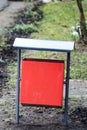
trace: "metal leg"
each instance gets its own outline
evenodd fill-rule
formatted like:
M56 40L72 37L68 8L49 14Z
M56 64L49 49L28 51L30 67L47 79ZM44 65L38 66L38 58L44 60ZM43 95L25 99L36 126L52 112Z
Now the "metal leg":
M67 61L66 74L66 83L65 96L65 104L64 117L64 122L67 126L68 114L68 103L69 89L69 83L70 69L70 52L68 52L67 55Z
M18 50L17 54L18 52L17 57L17 66L18 64L17 69L17 81L16 94L16 122L18 125L19 121L19 102L20 88L20 69L21 55L21 49L18 49Z

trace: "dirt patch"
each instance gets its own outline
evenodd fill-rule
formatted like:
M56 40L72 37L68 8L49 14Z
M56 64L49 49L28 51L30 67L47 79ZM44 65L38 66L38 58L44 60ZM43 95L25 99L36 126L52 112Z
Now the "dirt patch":
M6 73L5 64L2 60L0 63L0 98L2 95L2 88L4 87L6 80L7 82L7 77ZM3 69L2 67L3 65Z
M71 114L71 118L73 121L74 122L82 123L81 122L87 127L87 107L82 108L84 107L77 107Z
M87 49L87 45L86 44L82 44L77 42L75 44L75 49L81 51L86 51Z
M59 110L60 109L50 108L39 108L39 109L36 107L29 107L27 108L26 106L25 110L20 117L20 124L18 125L13 121L12 120L6 123L4 127L4 129L8 129L21 130L29 130L27 129L34 130L86 130L87 128L87 116L86 118L87 112L87 108L79 108L81 107L75 108L75 110L69 115L68 124L66 127L63 121L63 114L62 112L58 112Z

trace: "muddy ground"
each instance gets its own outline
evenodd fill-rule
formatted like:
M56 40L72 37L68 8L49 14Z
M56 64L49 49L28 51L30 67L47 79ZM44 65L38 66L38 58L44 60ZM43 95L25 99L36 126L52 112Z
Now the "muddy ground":
M57 108L38 107L24 107L20 105L20 121L19 125L17 125L15 120L16 106L15 100L16 96L15 91L16 93L16 87L7 85L9 78L13 75L7 70L7 66L9 62L14 63L12 62L17 62L16 56L17 58L17 53L15 49L12 46L15 37L13 36L22 36L14 32L13 34L9 36L9 34L5 36L9 37L8 38L7 43L9 43L9 46L6 48L2 48L4 49L0 50L0 57L1 55L2 59L0 59L0 130L86 130L87 128L87 109L86 105L82 106L84 105L82 104L84 100L81 101L81 98L69 98L69 113L68 124L66 127L63 121L64 113L64 108L61 109ZM22 37L28 37L24 33ZM20 19L18 22L19 16L16 22L19 23ZM24 17L19 17L21 18L23 18ZM41 14L42 16L42 13ZM23 19L22 20L23 22Z

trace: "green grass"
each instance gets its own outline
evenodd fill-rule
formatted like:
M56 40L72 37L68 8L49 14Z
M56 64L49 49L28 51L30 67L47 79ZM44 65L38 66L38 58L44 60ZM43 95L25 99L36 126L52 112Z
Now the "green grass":
M13 31L20 33L21 32L22 33L23 32L30 33L38 31L37 30L37 28L32 24L16 24L11 30L11 32L15 32Z
M9 71L10 76L9 74L9 79L7 83L7 85L10 87L8 88L12 87L11 88L13 87L14 89L16 84L17 70L17 63L13 62L9 62L7 68Z
M5 34L7 31L5 28L0 27L0 49L4 48L5 46L5 40L6 42Z
M76 24L79 23L79 14L77 6L75 1L72 1L68 2L53 2L45 4L41 7L41 10L43 10L44 16L43 20L42 21L38 23L38 33L32 33L31 38L44 39L64 40L74 40L74 39L71 34L71 27ZM87 51L80 51L74 50L71 56L71 64L70 77L76 79L87 79L87 60L86 55L87 57ZM55 57L59 59L65 59L65 54L56 54L56 56ZM85 12L85 16L87 16L87 11L86 7L87 5L87 1L83 1L84 10ZM53 55L49 53L48 58L53 58ZM38 54L43 57L45 55L43 54ZM47 59L47 56L46 57Z
M71 72L70 75L71 73L71 78L78 79L87 79L87 51L74 51L71 56Z
M43 10L44 14L44 19L39 23L38 28L38 33L34 33L32 34L32 38L46 39L50 39L65 40L73 40L73 38L71 34L71 27L77 23L79 22L79 13L77 8L75 2L74 2L70 1L72 2L53 2L45 4L40 8Z

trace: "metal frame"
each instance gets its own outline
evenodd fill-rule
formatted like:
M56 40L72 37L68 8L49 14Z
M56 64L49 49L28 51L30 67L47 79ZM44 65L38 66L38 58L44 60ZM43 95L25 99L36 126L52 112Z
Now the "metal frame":
M17 56L17 80L16 93L16 123L19 124L19 105L20 91L20 73L21 59L21 49L18 49Z
M65 94L65 103L64 118L64 122L67 126L68 116L68 103L69 89L69 82L70 68L70 52L68 52L67 55L66 72L66 80L65 85L66 83ZM17 80L16 95L16 123L19 124L19 104L20 90L20 73L21 59L21 49L18 49L18 50L17 54L18 52L17 57L17 68L18 66L17 71Z
M55 43L55 48L53 49L51 48L50 50L50 47L48 48L45 47L45 48L42 47L41 49L40 46L41 48L41 43L40 45L39 43L40 47L36 48L36 43L38 44L38 42L50 42L50 41L42 40L36 40L36 41L34 40L35 45L31 48L31 46L29 43L29 47L26 46L25 48L22 43L22 47L23 46L22 48L20 43L20 45L18 44L20 41L21 40L23 44L23 39L25 43L28 44L28 42L31 42L32 39L28 39L30 40L26 42L26 39L17 38L15 41L15 44L13 46L17 48L17 79L16 94L16 123L19 124L19 105L20 89L20 76L21 60L21 49L35 50L46 51L51 51L62 52L66 52L67 54L66 70L66 74L65 87L65 104L64 109L65 107L64 112L64 122L67 126L68 120L68 105L69 89L69 85L70 69L70 58L71 50L73 50L74 44L73 42L73 45L71 41L70 45L71 43L72 45L70 47L68 50L68 45L65 50L63 45L62 44L63 50L57 47L57 50L56 47L55 41L54 41L51 41L51 44L52 46L52 42L53 42L54 45ZM59 43L61 41L58 41L58 45ZM65 46L65 42L64 40L64 44ZM67 40L66 43L67 44Z
M65 94L65 105L64 116L64 120L65 124L67 124L68 118L68 104L69 90L69 84L70 70L70 52L67 53L67 57L66 70L66 80L65 85L66 83Z

